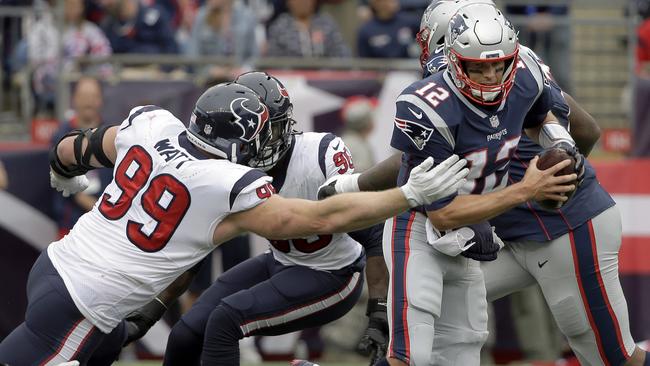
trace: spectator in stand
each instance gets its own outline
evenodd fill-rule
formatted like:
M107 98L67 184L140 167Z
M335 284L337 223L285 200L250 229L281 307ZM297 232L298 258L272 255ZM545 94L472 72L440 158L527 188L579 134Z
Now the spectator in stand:
M329 15L319 13L318 0L287 0L288 13L282 14L269 26L267 55L277 57L350 57L350 50L343 40L337 24Z
M571 92L571 64L570 59L571 49L571 28L569 20L570 5L507 5L504 10L519 32L519 41L534 50L553 71L553 77L563 90ZM520 19L523 15L525 20Z
M240 2L235 2L231 0L208 0L199 10L195 19L191 34L185 53L190 56L235 56L236 64L244 68L248 68L258 55L258 48L256 40L256 31L257 20L252 10ZM209 75L211 79L232 79L230 68L216 65L205 70Z
M4 165L1 160L0 163L0 190L4 190L8 188L9 184L8 175L5 169Z
M370 0L369 4L372 10L372 18L362 26L359 30L357 38L357 51L359 57L376 58L411 58L415 57L420 53L415 42L415 36L419 29L419 18L400 12L399 0Z
M64 22L65 28L62 36L63 48L63 59L59 59L59 41L54 15L51 7L48 2L42 0L34 2L34 14L26 21L26 38L16 47L13 64L14 71L18 71L29 64L33 67L32 82L38 110L47 112L53 110L57 81L62 60L64 72L73 69L75 59L83 56L100 57L110 56L112 52L110 45L106 37L98 26L84 19L84 0L65 0L64 7ZM88 72L100 71L106 77L111 70L109 65L103 65L97 70L89 68L81 71Z
M178 48L169 16L164 9L156 5L146 5L137 0L116 0L108 7L109 13L104 22L103 28L112 46L115 53L167 54L178 52Z
M53 197L53 208L58 224L60 237L66 235L81 215L92 209L99 196L105 187L112 180L112 171L108 169L91 171L87 174L90 184L86 190L69 197L64 197L57 192ZM73 94L73 101L74 115L62 123L58 131L53 135L52 142L58 142L66 134L74 129L96 128L102 124L101 115L103 100L100 82L96 79L89 77L82 77L75 86Z

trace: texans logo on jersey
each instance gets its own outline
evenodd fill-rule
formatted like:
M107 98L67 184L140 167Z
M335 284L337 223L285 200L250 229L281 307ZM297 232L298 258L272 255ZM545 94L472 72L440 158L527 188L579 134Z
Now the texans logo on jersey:
M408 136L410 140L414 143L419 150L422 150L430 138L433 132L433 129L425 126L416 122L398 118L395 118L395 124L402 132Z
M233 122L242 129L242 135L240 138L248 142L252 141L259 133L265 124L269 119L269 112L267 107L263 104L257 102L258 108L262 108L258 111L254 111L246 106L247 102L251 102L251 100L247 98L236 98L231 102L230 107L232 111L232 114L236 116L236 120Z

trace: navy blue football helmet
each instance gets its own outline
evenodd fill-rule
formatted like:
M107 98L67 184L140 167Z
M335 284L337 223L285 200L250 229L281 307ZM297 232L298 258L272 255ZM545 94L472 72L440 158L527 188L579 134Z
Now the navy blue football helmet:
M212 87L205 91L198 99L191 117L187 137L196 146L206 152L219 157L227 159L234 163L246 164L258 154L271 138L271 129L269 121L269 111L267 107L256 93L247 87L236 83L223 83Z
M258 155L249 161L248 165L267 171L277 164L290 149L292 140L291 135L294 122L291 118L292 104L287 91L283 84L276 78L264 72L255 71L242 74L236 78L235 82L251 89L257 93L262 99L264 103L269 109L272 138L264 145Z

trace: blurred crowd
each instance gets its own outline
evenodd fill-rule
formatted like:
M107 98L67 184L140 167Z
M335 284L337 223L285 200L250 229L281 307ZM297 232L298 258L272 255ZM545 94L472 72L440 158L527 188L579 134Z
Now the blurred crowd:
M70 71L75 65L74 60L83 56L104 58L113 54L178 54L190 57L211 56L230 57L234 59L234 67L219 65L206 66L193 71L215 80L230 79L234 73L233 68L247 70L260 57L350 57L356 54L361 57L384 58L414 58L420 53L414 39L419 27L419 18L428 1L381 0L355 1L327 0L77 0L64 0L63 20L57 20L56 1L36 0L30 2L34 13L21 23L22 34L14 39L5 39L5 54L9 55L2 66L9 76L31 66L32 85L39 111L53 108L57 76L61 70ZM343 38L345 33L352 38L350 30L341 30L338 11L356 17L351 23L360 24L355 43ZM111 65L105 64L82 70L104 77L111 76ZM59 27L64 30L59 37ZM3 6L8 1L0 1Z

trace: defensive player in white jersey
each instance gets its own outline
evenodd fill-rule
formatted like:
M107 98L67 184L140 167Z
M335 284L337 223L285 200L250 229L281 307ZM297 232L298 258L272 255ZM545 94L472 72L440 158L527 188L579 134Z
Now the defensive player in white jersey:
M365 255L362 246L347 234L336 233L288 240L270 240L270 251L247 260L222 274L173 328L168 340L164 365L198 365L207 359L219 365L239 365L239 340L248 336L281 334L325 324L339 318L350 310L358 300L362 289ZM318 188L330 177L353 172L354 167L348 151L341 139L331 134L310 132L300 133L292 130L291 105L288 92L279 80L263 72L251 72L239 76L235 82L249 87L259 94L269 108L272 137L268 144L248 164L266 171L273 179L273 187L280 196L290 198L316 199ZM353 235L369 251L368 256L381 259L381 224ZM140 311L150 319L159 317L163 312L156 312L153 318L148 308ZM373 262L385 267L383 260ZM371 301L371 308L377 306L376 301ZM161 308L153 302L151 308ZM385 298L385 288L380 297ZM376 299L378 295L370 293Z
M211 87L199 98L188 129L168 111L155 106L136 107L120 126L72 132L53 147L51 163L51 185L66 195L83 190L88 183L83 174L96 167L115 165L114 178L93 210L83 216L67 236L49 246L33 266L28 282L28 307L25 321L0 343L0 362L16 365L51 365L76 359L85 365L99 343L131 312L150 302L178 276L192 267L219 244L248 230L276 240L322 234L345 232L368 226L410 207L423 204L455 192L466 172L457 157L450 159L440 168L430 169L434 162L430 159L415 170L405 188L373 193L351 194L318 202L296 199L287 199L274 195L270 177L260 171L237 163L247 163L271 137L268 110L257 94L244 86L230 83Z

